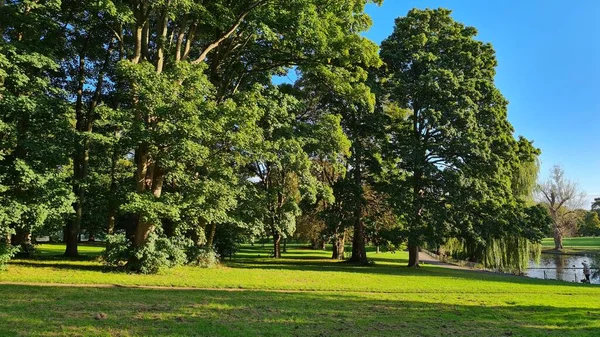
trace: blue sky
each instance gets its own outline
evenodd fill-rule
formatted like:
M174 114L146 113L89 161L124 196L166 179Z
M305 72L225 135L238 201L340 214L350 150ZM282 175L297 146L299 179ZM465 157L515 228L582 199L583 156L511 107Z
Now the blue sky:
M447 8L453 10L454 19L467 25L476 27L479 32L478 39L492 43L496 51L499 64L496 79L497 86L509 101L509 119L515 129L515 135L524 135L542 150L542 168L541 177L545 177L551 166L558 164L562 166L570 178L577 181L590 198L600 197L600 137L598 131L600 124L600 0L388 0L380 7L369 5L367 11L375 23L365 35L378 44L392 32L395 17L404 16L412 8Z

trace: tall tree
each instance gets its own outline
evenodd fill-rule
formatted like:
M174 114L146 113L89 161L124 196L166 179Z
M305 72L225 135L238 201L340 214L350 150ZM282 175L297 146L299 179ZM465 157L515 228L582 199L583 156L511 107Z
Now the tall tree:
M560 166L556 165L550 170L550 174L547 180L538 185L538 200L547 205L552 219L555 246L555 250L559 250L563 249L562 239L565 234L568 230L576 225L576 210L582 206L585 197L585 193L581 191L577 183L567 178L564 171Z
M0 231L5 239L9 235L8 241L21 247L22 254L30 253L32 232L53 219L60 221L69 213L69 204L72 200L67 183L71 111L65 101L65 92L54 86L52 81L59 69L55 61L61 54L60 26L53 20L59 13L59 1L49 1L37 4L26 1L14 1L0 7L1 22L0 27L0 198Z
M389 101L400 108L389 128L387 159L392 163L390 171L397 175L396 205L399 215L407 221L409 257L409 266L419 266L419 247L426 243L439 243L451 230L465 233L484 223L484 209L510 202L509 167L507 160L513 150L512 128L507 120L506 101L495 87L494 80L496 61L493 48L488 44L475 40L477 30L454 21L448 9L422 10L413 9L405 17L397 18L393 34L382 43L381 55L386 65L387 75L382 81Z
M74 104L75 116L74 148L72 156L73 160L73 172L72 185L76 200L73 205L75 216L71 221L67 221L65 229L66 256L78 256L78 241L86 209L86 191L91 182L89 178L90 166L90 150L93 137L93 128L98 114L96 110L101 103L110 83L107 79L119 56L124 57L123 52L117 53L119 36L104 27L108 25L115 26L119 23L106 16L105 12L112 10L110 4L101 4L67 0L61 2L61 15L56 18L57 23L60 23L64 30L65 47L61 67L64 73L64 86Z

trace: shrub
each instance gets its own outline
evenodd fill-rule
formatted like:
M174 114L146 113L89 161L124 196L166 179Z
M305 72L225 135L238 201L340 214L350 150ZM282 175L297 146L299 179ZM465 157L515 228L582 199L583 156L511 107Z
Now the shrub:
M210 268L215 266L219 264L220 260L219 254L212 249L204 247L200 247L195 245L191 247L190 246L187 252L188 256L188 263L197 265L204 268Z
M0 239L0 270L5 270L6 268L6 263L10 261L10 259L20 250L18 249L20 248L11 246L6 240L7 239Z
M115 234L113 235L108 235L106 239L106 249L103 254L104 263L109 266L123 267L128 260L130 248L130 244L128 240L124 234Z
M166 237L159 237L155 232L149 235L145 245L132 251L134 262L129 265L130 269L145 274L152 274L159 273L163 270L184 264L187 259L185 252L184 240L170 239Z

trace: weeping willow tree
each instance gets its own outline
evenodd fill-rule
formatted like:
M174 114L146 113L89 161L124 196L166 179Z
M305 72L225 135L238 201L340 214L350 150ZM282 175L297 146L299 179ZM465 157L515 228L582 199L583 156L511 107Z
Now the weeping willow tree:
M513 192L513 196L526 202L529 207L534 204L533 192L536 186L540 167L539 156L542 152L533 146L532 142L521 136L516 144L518 161L513 167L511 186Z
M541 244L533 242L519 235L507 236L509 235L498 238L493 238L484 245L471 245L465 240L454 238L449 238L444 247L447 254L461 260L465 260L472 259L474 255L477 256L477 261L487 269L491 269L503 272L519 274L527 268L530 259L533 258L538 262L541 254Z
M515 150L513 159L508 161L511 194L505 197L511 200L500 207L488 208L487 214L475 219L464 219L468 223L474 223L460 235L447 239L442 249L449 255L455 258L480 263L486 268L504 272L520 273L526 269L531 258L539 259L541 248L540 242L550 222L547 210L542 205L535 205L533 195L539 170L539 158L540 150L534 147L532 142L520 136L514 143Z

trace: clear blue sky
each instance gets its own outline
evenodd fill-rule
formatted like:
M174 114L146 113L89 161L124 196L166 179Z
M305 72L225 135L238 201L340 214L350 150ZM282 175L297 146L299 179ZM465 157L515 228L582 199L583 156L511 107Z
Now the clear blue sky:
M412 8L447 8L453 10L454 19L467 25L476 27L479 32L478 39L492 43L496 51L499 64L496 79L497 86L509 101L509 118L515 129L515 135L522 135L534 141L534 145L542 149L542 177L546 176L550 167L556 164L562 165L568 176L579 183L590 198L600 196L600 101L600 0L386 0L381 8L370 4L367 10L375 23L365 35L378 44L392 32L395 17L404 16Z

